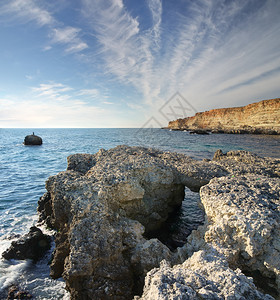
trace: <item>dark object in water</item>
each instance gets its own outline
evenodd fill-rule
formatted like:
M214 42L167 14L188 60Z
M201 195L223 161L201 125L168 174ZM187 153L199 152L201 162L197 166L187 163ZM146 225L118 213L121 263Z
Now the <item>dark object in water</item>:
M42 143L42 138L34 134L34 131L32 135L30 135L26 136L24 140L24 145L42 145L43 141Z
M17 286L13 285L9 288L8 295L7 299L32 299L32 295L28 292L23 290L20 290Z
M51 245L51 237L42 233L40 229L34 226L30 228L30 232L17 240L12 242L10 248L3 252L2 257L6 259L19 259L17 260L31 259L36 262L46 253L46 251L50 249Z
M190 134L198 134L203 135L207 135L210 133L208 131L204 130L196 129L198 130L194 130L190 131Z

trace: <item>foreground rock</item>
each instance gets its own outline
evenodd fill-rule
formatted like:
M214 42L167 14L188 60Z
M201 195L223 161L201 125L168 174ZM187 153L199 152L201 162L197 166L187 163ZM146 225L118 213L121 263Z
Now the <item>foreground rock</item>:
M29 233L17 240L12 242L10 248L3 252L2 256L6 259L16 259L18 260L31 259L36 262L45 255L46 251L50 249L51 243L51 237L42 233L40 229L36 227L31 227Z
M134 300L151 300L192 299L196 300L203 299L215 299L219 300L228 299L265 300L275 299L269 295L265 295L258 291L253 283L253 280L248 278L238 269L232 270L224 257L216 251L212 249L207 251L201 250L195 253L181 265L177 265L172 268L166 261L162 261L160 267L149 272L146 277L144 291L142 297L135 297Z
M279 178L267 178L266 176L254 175L245 176L214 178L209 184L201 188L200 194L202 202L206 212L208 221L205 226L190 236L188 247L194 252L203 248L207 249L210 245L225 256L230 266L234 268L240 268L245 272L252 272L257 271L265 277L270 278L275 281L274 289L280 288L280 182Z
M219 288L225 285L224 292L230 284L224 285L227 280L239 281L231 288L233 295L259 295L251 281L235 269L243 263L237 259L239 252L247 259L246 268L259 270L265 276L278 276L279 268L276 262L267 266L264 262L268 257L265 252L277 249L278 228L276 224L279 212L269 200L264 209L258 211L257 218L261 225L256 225L252 232L248 231L249 236L264 226L271 235L271 240L265 238L262 242L263 251L249 251L246 256L247 239L245 235L231 244L228 248L222 245L217 236L226 241L231 238L232 230L218 229L212 240L210 234L206 234L216 222L208 208L213 206L213 211L221 209L217 221L227 220L227 213L223 214L224 201L229 202L228 198L219 198L219 194L228 194L227 180L233 180L230 184L235 184L230 197L236 201L234 214L242 216L247 215L246 210L250 208L254 219L254 206L264 205L265 194L260 193L259 198L251 201L240 200L245 206L238 206L238 192L234 180L238 180L246 185L255 175L262 179L259 190L265 189L265 181L276 187L275 198L278 192L280 160L259 157L244 151L233 151L227 154L217 153L214 161L196 161L182 154L172 153L137 147L119 146L108 151L102 150L93 155L85 154L76 154L69 157L67 170L49 178L46 184L47 192L41 199L39 207L40 219L45 220L58 231L56 239L56 247L51 267L51 275L55 278L63 276L73 299L132 299L134 295L141 295L145 275L152 269L159 266L163 258L172 265L183 263L187 258L202 249L204 253L190 258L189 262L174 269L174 273L185 267L195 272L190 265L197 260L201 261L198 265L213 261L213 269L221 273L220 277L207 275L201 280L209 283L191 287L197 294L202 295L203 288L213 285L210 290L221 297L226 294ZM206 225L194 232L185 246L172 252L157 239L146 240L143 233L158 228L167 218L169 212L180 205L184 198L184 186L196 191L215 177L220 177L219 186L209 194L207 186L203 188L202 200L207 216ZM157 299L172 299L172 288L165 291L169 298ZM146 282L145 296L153 285ZM234 252L233 257L229 255L229 247L233 247ZM179 277L174 275L173 283L177 285L176 281ZM265 230L260 233L258 240L265 234ZM242 228L249 226L249 222L244 224ZM203 277L198 274L195 280ZM235 251L243 245L242 250ZM258 264L260 258L264 263ZM237 297L227 299L242 299ZM222 189L224 181L226 187ZM211 180L210 187L214 184Z
M42 145L43 142L41 137L38 136L33 134L31 135L29 135L25 137L24 141L24 145Z
M195 116L176 120L169 122L168 127L169 129L178 130L189 130L193 131L200 130L208 130L216 133L261 134L280 134L280 98L275 98L277 99L265 100L242 107L215 109L209 111L196 113Z

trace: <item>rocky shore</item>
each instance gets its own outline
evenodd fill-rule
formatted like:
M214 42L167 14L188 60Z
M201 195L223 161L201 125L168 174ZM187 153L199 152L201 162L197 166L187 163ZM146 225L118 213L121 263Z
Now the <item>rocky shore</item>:
M242 107L225 108L196 113L195 116L182 119L178 119L173 121L170 121L167 128L174 130L185 130L200 134L209 132L218 133L256 134L280 134L280 98L265 100Z
M246 151L216 152L213 161L200 161L194 160L185 155L138 147L119 146L106 151L102 149L95 154L77 154L69 156L67 170L49 178L46 183L47 193L40 198L38 211L41 220L57 230L55 251L51 266L51 277L56 278L63 277L72 299L245 299L277 299L280 288L280 159L262 158ZM200 191L200 205L204 208L206 216L204 225L193 231L184 246L172 251L157 239L147 239L145 233L158 228L166 221L168 214L182 204L185 186L194 191ZM267 283L265 288L258 284L258 277Z

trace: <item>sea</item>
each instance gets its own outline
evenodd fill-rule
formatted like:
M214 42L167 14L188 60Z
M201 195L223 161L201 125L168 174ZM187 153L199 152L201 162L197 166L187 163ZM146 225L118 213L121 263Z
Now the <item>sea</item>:
M117 129L98 129L94 128L86 129L0 129L0 276L0 299L6 299L7 289L12 285L16 285L22 290L28 291L35 299L70 299L69 295L65 289L65 283L62 279L54 280L49 277L49 262L51 258L51 250L37 265L28 260L4 260L1 255L10 245L12 241L27 233L32 225L37 225L37 201L45 192L45 182L48 177L66 169L67 165L67 156L76 153L96 153L100 148L109 149L118 145L122 145L151 147L163 150L183 153L197 160L205 158L211 159L218 148L225 152L232 150L247 150L262 156L280 158L280 136L215 134L203 135L189 134L189 132L152 128L129 129L125 128ZM192 226L192 222L198 224L203 221L203 213L196 210L192 203L196 202L199 195L188 190L180 213L176 217L177 222L182 223L181 229L188 231ZM25 136L34 133L43 138L43 144L39 146L24 146L23 141ZM44 232L50 232L45 228L41 228Z

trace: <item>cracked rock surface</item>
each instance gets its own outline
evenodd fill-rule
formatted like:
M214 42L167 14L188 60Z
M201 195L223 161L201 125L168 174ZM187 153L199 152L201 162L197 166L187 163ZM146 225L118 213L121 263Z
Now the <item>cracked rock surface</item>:
M280 160L259 157L245 151L232 151L226 154L218 152L212 162L194 160L185 155L138 147L119 146L106 151L102 149L95 154L76 154L68 157L68 166L67 170L49 178L46 184L47 193L42 197L39 203L40 220L45 222L57 230L55 251L51 267L51 275L55 278L63 276L72 299L133 299L134 295L141 295L145 277L148 272L142 299L202 299L222 299L230 282L234 282L227 299L272 299L257 291L253 283L238 268L259 270L263 275L279 278L279 228L279 180ZM201 188L201 204L205 207L206 217L205 225L192 233L184 246L173 252L157 239L146 240L143 236L145 231L157 229L167 218L169 213L182 204L185 185L196 192ZM168 270L173 285L165 290L164 298L154 293L154 298L147 298L151 290L161 292L164 277L156 277L159 272ZM182 287L186 291L190 291L189 298L172 298L174 293L180 293ZM205 263L205 271L207 263L219 276L215 277L211 272L201 274L199 270ZM188 284L189 280L200 282L199 285ZM182 286L177 273L182 272ZM245 298L260 295L267 298ZM160 264L164 259L170 266ZM151 270L160 266L159 270Z

